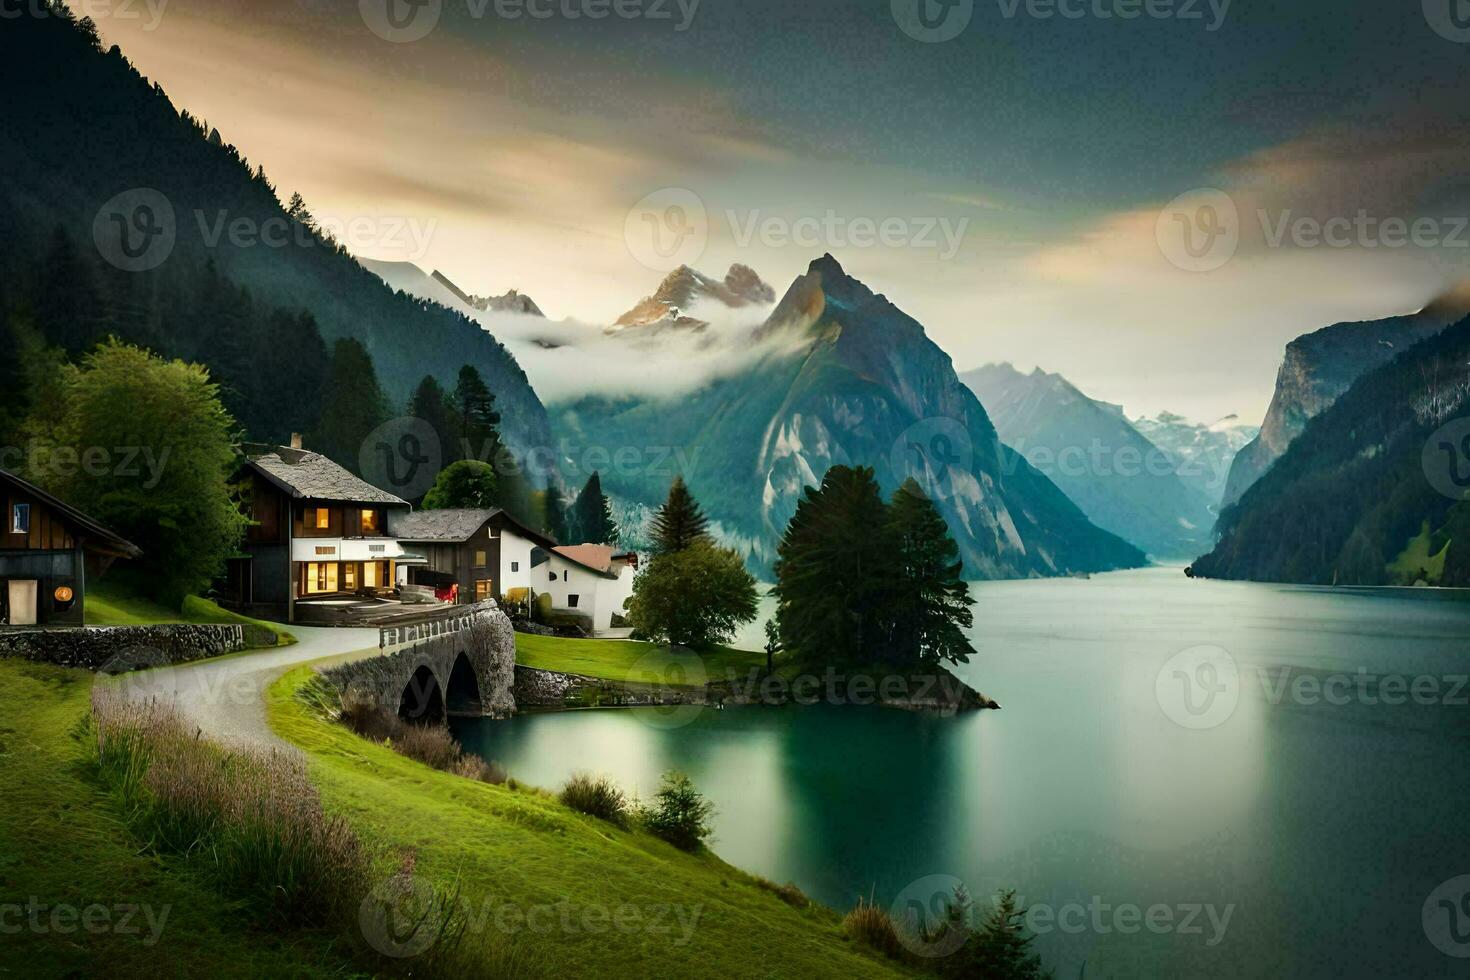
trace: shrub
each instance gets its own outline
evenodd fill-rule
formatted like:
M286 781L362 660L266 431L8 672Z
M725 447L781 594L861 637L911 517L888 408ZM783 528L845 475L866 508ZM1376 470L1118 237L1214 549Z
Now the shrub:
M805 909L811 904L810 900L798 886L793 883L781 885L764 878L756 878L757 886L771 893L787 904L798 909Z
M939 963L941 975L959 978L978 976L993 977L997 980L1040 980L1048 975L1042 968L1040 957L1032 951L1033 937L1027 934L1024 925L1026 910L1020 906L1013 890L999 895L994 906L957 952ZM970 906L968 895L958 892L949 909L949 928L963 928Z
M355 733L372 741L384 743L398 753L439 770L482 782L499 785L507 781L506 773L497 763L488 762L466 752L445 727L412 725L378 705L349 699L343 702L340 709L340 720Z
M607 776L595 776L585 773L576 773L568 782L560 794L560 801L570 808L614 824L620 827L627 827L629 804L624 792Z
M869 901L859 900L857 906L844 917L842 928L844 934L886 956L896 959L905 959L906 949L888 910Z
M642 812L643 823L649 831L683 850L696 852L713 831L708 822L715 812L713 807L694 787L688 776L675 770L664 774L661 787L651 803Z

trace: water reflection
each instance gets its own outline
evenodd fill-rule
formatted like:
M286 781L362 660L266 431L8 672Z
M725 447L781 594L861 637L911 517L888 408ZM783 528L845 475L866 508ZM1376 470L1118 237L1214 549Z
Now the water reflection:
M519 779L554 788L579 768L607 773L647 797L665 768L685 769L718 806L716 850L727 860L846 909L861 894L887 903L912 881L930 874L956 874L979 896L1009 885L1033 905L1078 912L1088 923L1080 932L1054 928L1040 937L1047 963L1063 976L1152 975L1448 975L1453 964L1424 939L1421 904L1442 881L1470 872L1470 843L1459 831L1470 795L1460 777L1470 741L1470 713L1444 683L1438 703L1389 706L1355 696L1343 705L1297 695L1298 678L1380 678L1454 677L1470 670L1470 604L1407 595L1191 582L1169 569L1078 580L978 585L974 660L961 674L1005 709L945 720L883 709L825 706L704 711L686 728L662 729L640 710L526 716L509 723L470 723L460 729L468 747L501 761ZM1181 651L1204 645L1226 649L1239 671L1234 708L1218 726L1196 730L1179 726L1158 702L1159 670ZM1167 906L1176 916L1172 932L1127 931L1117 907ZM1182 929L1183 909L1207 906L1230 917L1222 938Z

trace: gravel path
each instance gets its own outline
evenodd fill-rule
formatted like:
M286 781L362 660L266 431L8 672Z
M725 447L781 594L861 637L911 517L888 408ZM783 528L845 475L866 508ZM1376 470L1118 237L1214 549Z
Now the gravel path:
M107 678L99 675L98 683L116 685L132 700L156 699L173 703L208 736L223 743L272 748L291 748L270 730L265 713L265 693L274 682L295 666L314 661L344 662L378 655L378 630L288 627L299 641L290 647L263 650Z

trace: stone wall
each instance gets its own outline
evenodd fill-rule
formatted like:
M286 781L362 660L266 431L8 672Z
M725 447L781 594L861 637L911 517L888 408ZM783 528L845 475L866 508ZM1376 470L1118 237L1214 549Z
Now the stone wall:
M710 688L675 688L669 685L644 685L596 678L517 665L515 669L514 697L518 707L537 709L563 709L676 705L710 705L722 700L718 693L712 694Z
M261 646L274 646L274 635L264 628L250 625L194 625L179 624L135 627L93 627L54 629L0 629L0 655L108 673L119 673L210 658Z

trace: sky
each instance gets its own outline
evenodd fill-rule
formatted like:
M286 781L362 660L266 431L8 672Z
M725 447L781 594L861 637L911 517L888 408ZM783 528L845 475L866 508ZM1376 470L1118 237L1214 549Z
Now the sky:
M736 261L751 266L780 293L824 251L921 322L962 371L995 360L1064 374L1087 393L1139 415L1171 410L1207 423L1231 412L1258 423L1268 404L1285 342L1326 324L1409 312L1470 272L1470 26L1456 0L1345 4L1323 0L477 0L73 0L142 71L264 169L285 196L296 190L357 255L438 269L473 294L522 290L553 318L610 324L682 261L718 278Z

